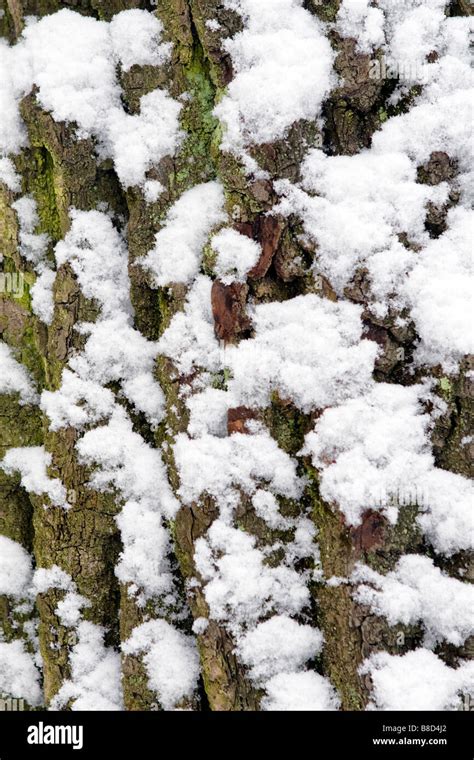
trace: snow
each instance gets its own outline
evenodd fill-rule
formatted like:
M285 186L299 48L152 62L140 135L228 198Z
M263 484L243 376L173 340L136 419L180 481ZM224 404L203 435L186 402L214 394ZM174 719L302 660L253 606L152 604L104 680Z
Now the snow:
M77 279L85 298L97 300L103 316L113 316L117 308L130 312L128 289L129 285L127 269L127 250L124 240L107 215L98 211L81 211L70 209L71 227L64 239L58 242L55 248L55 256L58 268L68 261Z
M55 610L56 613L62 625L75 628L79 625L82 615L81 608L91 606L91 602L81 595L74 591L69 591L62 600L59 601Z
M16 65L12 66L12 52L5 40L0 39L0 110L2 117L0 124L0 155L6 156L11 153L17 154L28 142L26 129L21 119L18 106L18 101L21 96L26 93L25 75L28 76L28 67L20 60L15 61ZM7 177L11 179L12 165L7 163Z
M329 681L317 673L310 671L298 673L283 673L273 677L266 685L268 696L262 700L262 709L268 711L320 711L337 710L340 705L339 699Z
M120 655L111 648L105 646L103 642L105 631L102 627L83 619L82 609L92 606L90 600L78 593L76 584L68 573L57 565L47 568L38 568L33 575L32 594L43 594L52 588L64 591L66 595L58 602L55 612L63 626L73 629L76 638L69 655L70 677L64 680L59 690L51 701L50 710L63 710L71 700L71 710L88 710L95 711L123 709L122 696Z
M180 702L186 699L191 699L196 690L199 673L199 657L194 638L176 629L164 620L153 620L142 624L134 629L129 639L122 645L122 649L125 654L139 654L143 652L143 659L147 671L149 688L157 694L161 705L164 710L172 710L180 707Z
M87 424L96 422L111 415L114 407L114 397L112 391L99 385L93 381L83 380L67 368L63 370L60 391L54 392L45 390L42 392L40 406L42 410L49 418L49 426L51 430L57 430L63 427L70 426L80 430Z
M272 493L262 489L258 489L254 494L252 498L252 504L258 516L265 520L268 526L275 529L279 528L282 529L288 528L291 523L290 519L285 519L280 513L278 501Z
M269 619L259 624L242 638L237 648L237 652L241 660L249 669L250 677L256 682L264 682L281 672L290 673L300 670L307 661L320 653L322 647L323 639L321 632L307 625L302 625L285 615L276 615Z
M474 587L470 584L451 578L436 567L431 559L424 556L414 554L402 556L394 570L383 576L366 566L358 565L352 574L351 581L358 585L354 596L358 602L369 606L374 613L385 617L391 626L400 623L407 625L414 625L421 621L425 629L425 646L432 647L438 642L444 640L455 646L462 646L468 637L474 634Z
M456 669L449 668L433 653L428 650L421 648L400 656L390 655L385 652L377 652L364 662L359 672L370 675L373 685L371 709L384 710L455 710L460 708L461 702L460 693L474 694L474 670L472 662L462 664Z
M261 425L257 424L251 434L236 433L224 438L226 397L232 394L207 387L189 399L193 439L183 433L176 437L173 452L180 479L179 496L184 504L193 504L203 495L214 500L219 510L219 517L215 519L206 534L196 540L194 559L211 619L226 627L236 643L236 655L249 670L249 677L265 690L269 679L282 673L302 671L306 662L320 651L323 637L317 629L299 623L291 617L302 612L310 600L309 587L310 571L298 571L294 568L301 558L310 558L317 564L319 560L313 523L303 515L296 518L283 518L276 496L298 499L302 492L303 483L297 474L295 461L279 448L276 442ZM269 526L292 531L292 540L261 546L254 536L234 527L234 511L243 496L250 497L257 513ZM276 551L282 552L282 559L277 566L267 563L267 556ZM210 419L215 421L218 435L208 432ZM206 404L209 398L212 407L210 416ZM205 628L200 625L194 629L198 634Z
M197 540L194 559L198 571L206 582L204 590L206 600L209 606L211 617L221 623L226 622L227 627L234 636L239 637L244 630L256 626L262 617L271 613L294 615L301 611L309 602L309 592L304 575L300 574L292 568L283 564L273 567L264 562L265 556L256 546L256 539L249 534L228 525L220 518L213 522L206 536ZM252 656L248 644L246 657ZM261 648L257 637L258 650Z
M234 75L222 99L213 111L225 128L221 144L222 149L229 151L244 159L247 169L255 171L258 165L245 153L248 146L270 142L285 136L290 126L300 119L315 120L319 115L321 106L335 80L332 74L333 53L329 41L324 35L322 26L311 13L302 8L302 0L227 0L223 5L241 14L245 27L233 37L224 41L223 47L231 57Z
M417 350L417 363L422 364L443 364L446 370L455 371L464 354L474 353L474 332L468 328L469 315L473 312L474 304L472 284L474 280L474 262L472 244L472 235L474 215L470 210L455 207L448 214L448 228L444 234L427 245L410 273L406 285L407 299L411 307L411 315L416 324L421 343Z
M47 251L50 239L46 233L36 233L35 230L39 223L36 201L30 196L22 196L12 204L12 208L16 211L19 223L19 249L22 256L33 265L37 276L36 280L31 288L32 310L39 318L47 324L52 322L54 308L53 295L52 291L56 275L47 259Z
M229 226L223 186L217 180L190 187L170 206L149 252L139 262L157 289L179 283L187 287L183 310L175 314L159 341L147 341L135 327L131 302L126 229L118 230L106 212L70 210L71 229L54 249L57 267L69 264L84 295L99 307L95 322L76 324L85 346L68 360L59 390L42 392L41 407L54 431L72 425L80 434L76 445L80 462L92 468L89 487L113 493L122 510L115 516L123 544L115 573L141 610L152 600L155 612L177 622L182 618L172 559L170 524L179 508L210 499L218 514L206 533L196 540L194 562L209 616L194 620L193 633L203 634L211 620L224 627L235 644L234 654L263 695L263 710L331 710L340 702L329 681L310 669L323 648L323 635L307 622L311 582L321 575L315 526L301 498L305 484L294 459L280 449L261 421L248 421L249 434L227 434L227 412L241 405L256 410L270 406L274 394L316 420L301 452L318 470L322 498L352 526L360 525L365 509L378 509L394 524L403 504L418 503L417 523L436 553L447 556L472 548L472 487L464 476L436 468L430 438L442 405L428 381L407 387L372 380L378 345L363 336L363 309L344 299L346 286L364 268L369 289L369 313L414 323L419 340L414 353L415 368L440 365L446 375L456 374L461 359L474 348L467 324L472 305L470 109L468 55L470 19L445 16L445 0L342 0L334 27L321 23L297 0L224 0L223 6L240 14L243 29L222 43L235 73L213 111L223 126L221 147L241 160L246 171L261 175L251 148L286 137L291 126L302 118L321 125L321 105L336 83L328 29L355 38L359 49L374 56L378 48L385 64L401 72L389 102L395 106L413 83L424 83L408 111L383 122L370 147L351 157L310 149L304 158L299 184L276 178L274 186L281 199L271 211L301 222L305 240L315 248L313 275L327 277L339 298L336 302L309 293L280 302L247 305L253 336L227 347L216 339L211 304L212 279L201 273L204 262L224 284L243 282L262 254L260 245ZM163 26L155 14L135 9L118 13L109 24L66 10L29 22L16 46L0 43L0 180L14 193L21 187L10 157L28 143L18 103L35 85L39 104L57 120L74 125L78 139L92 138L99 159L111 159L123 187L139 186L147 203L155 203L166 188L146 173L179 147L181 104L160 87L141 97L138 114L124 110L119 75L137 65L161 66L169 60L172 46L161 41ZM429 649L441 642L460 647L472 633L472 588L441 571L427 555L406 555L385 576L359 564L349 579L333 577L327 584L351 583L355 599L392 624L423 625L425 647L398 657L379 651L365 661L360 673L371 676L373 709L456 709L462 693L474 693L472 663L451 669ZM89 601L79 594L74 580L58 566L37 569L32 580L31 558L19 544L0 536L0 592L27 601L53 587L65 592L55 609L61 623L78 634L70 655L71 675L52 702L56 709L123 709L119 653L104 645L104 630L82 618ZM179 709L193 700L200 671L195 639L163 619L145 619L122 646L123 653L142 655L149 682L163 709ZM135 430L122 397L155 429L165 418L165 397L153 374L158 355L171 359L189 415L189 426L171 444L180 484L176 499L160 453ZM49 325L53 316L54 273L47 258L50 239L39 228L35 199L22 195L13 205L19 220L19 250L38 275L31 291L34 313ZM52 460L43 447L10 449L0 466L8 473L18 471L25 489L64 505L66 489L46 472ZM35 662L20 642L0 645L0 690L41 703ZM1 393L19 393L21 404L38 399L26 371L0 342ZM447 152L458 174L435 186L418 182L418 169L435 150ZM425 227L427 204L444 205L453 189L460 200L446 215L446 231L434 239ZM242 504L269 528L265 541L244 530L238 521ZM283 498L300 502L298 515L287 518L279 508ZM218 33L219 24L210 20L206 28ZM439 55L434 63L425 59L432 50Z
M115 489L123 503L123 510L117 517L117 523L121 533L123 547L116 570L117 577L123 582L133 584L130 593L139 590L144 600L155 596L168 595L173 592L173 578L169 563L170 545L168 533L163 520L174 517L179 505L171 490L159 451L149 446L138 433L134 432L131 422L122 408L116 407L108 423L89 430L78 442L76 447L82 462L98 465L91 477L90 486L100 491Z
M145 338L130 324L131 320L126 313L118 311L116 316L93 323L82 324L82 334L89 334L83 353L70 359L69 366L80 376L102 385L115 381L120 381L123 393L137 409L146 413L149 422L155 425L161 421L164 410L164 397L160 387L151 375L157 351L155 344Z
M291 399L298 408L305 412L324 407L361 392L369 386L377 350L376 343L362 338L361 308L346 302L336 303L309 293L286 301L256 305L251 318L256 332L254 339L244 340L236 347L226 348L225 363L232 373L229 389L241 404L251 407L270 405L272 393L276 391L282 399ZM331 346L331 362L327 361L327 345Z
M19 235L20 251L25 258L35 266L41 263L44 257L49 240L48 235L44 233L36 234L35 229L39 221L36 203L32 197L28 196L23 196L11 204L12 208L16 211L19 223L20 231Z
M418 59L423 61L428 53L439 47L439 38L443 32L443 25L446 26L445 8L446 4L445 0L403 0L394 4L391 0L379 0L378 5L385 17L385 26L387 41L392 57L399 60L405 59L412 60Z
M160 43L163 27L161 21L154 15L143 10L135 9L120 12L114 15L110 23L110 33L113 48L117 57L121 64L123 71L127 71L134 65L144 65L159 66L168 61L171 53L172 43Z
M40 272L30 290L32 309L33 313L37 315L45 324L51 324L53 319L54 309L53 288L56 276L56 273L51 269L45 267Z
M429 415L422 412L422 402L430 396L424 384L405 387L392 384L378 383L364 396L351 399L337 407L325 410L317 422L314 431L307 434L303 453L312 457L312 463L321 471L321 494L327 502L337 503L349 524L359 525L365 510L375 507L384 512L393 523L397 521L399 506L417 503L420 510L418 521L437 551L447 555L472 546L472 484L461 476L435 467L429 437L432 421Z
M97 211L84 212L71 209L71 229L55 250L58 267L68 261L74 272L84 295L98 304L100 311L95 323L81 323L76 328L87 338L83 351L73 356L62 373L62 385L57 392L43 391L40 406L48 416L53 430L70 425L80 430L88 428L76 446L80 460L94 467L90 481L91 488L115 491L124 510L116 517L122 540L122 550L116 570L117 579L129 586L129 594L137 594L137 603L142 604L149 598L164 598L169 603L174 602L173 578L169 564L170 542L165 521L176 514L178 504L171 491L159 451L149 446L134 429L126 412L106 384L120 382L120 392L156 427L164 412L164 394L153 376L157 346L143 337L133 326L133 313L129 296L128 253L125 240L105 213Z
M250 238L231 228L223 228L211 240L211 246L217 254L214 270L219 279L225 284L229 284L233 282L244 282L248 273L258 262L262 253L261 246Z
M37 495L47 495L54 506L66 506L66 492L65 488L59 479L48 477L47 468L51 465L52 457L50 453L45 451L44 446L32 446L30 447L9 448L0 464L0 468L9 475L19 471L21 478L21 485L27 491Z
M226 437L227 433L227 412L232 403L227 392L216 388L209 387L189 397L186 402L189 412L189 422L187 430L190 437L195 438L208 434L222 438Z
M116 519L117 524L120 530L123 547L115 572L118 579L123 583L131 583L143 590L147 597L156 597L165 596L173 590L173 578L168 560L171 550L169 535L163 524L162 518L159 512L140 502L128 501Z
M19 176L11 159L4 157L0 157L0 182L3 182L7 188L13 192L18 192L21 188L21 181ZM1 56L1 49L0 54Z
M176 149L181 137L178 120L181 105L162 90L157 89L141 98L139 114L131 115L126 113L121 102L121 89L117 76L117 65L120 61L125 72L134 64L162 65L170 56L170 44L161 44L162 23L151 13L136 8L116 14L110 24L64 9L33 21L26 26L18 43L11 48L2 43L0 49L0 63L2 86L0 93L3 118L0 134L0 154L16 153L28 142L19 112L19 102L33 87L37 86L37 100L44 109L52 113L56 121L77 124L77 136L81 139L93 136L97 139L99 156L113 158L119 178L125 187L144 183L146 171Z
M472 508L474 491L472 482L461 475L433 467L424 477L420 484L421 492L427 494L427 500L426 507L418 517L418 521L427 538L439 553L449 556L461 550L472 551L474 543L474 538L472 528Z
M0 393L5 394L19 393L19 404L37 403L38 396L26 368L21 364L16 361L10 348L7 344L0 342Z
M303 453L311 455L313 464L322 471L321 494L328 502L337 502L350 524L359 524L363 512L375 504L390 507L391 497L396 498L408 489L415 491L418 484L418 473L433 464L427 432L431 423L430 417L422 413L420 399L425 393L423 386L404 387L391 384L377 383L366 395L354 398L336 407L325 410L317 422L314 431L306 435Z
M27 595L32 576L32 562L29 553L17 542L5 536L0 535L0 595L5 595L18 598L21 598Z
M223 211L224 195L222 185L216 181L197 185L184 192L170 208L163 226L155 236L155 245L141 261L142 266L151 272L154 280L155 288L179 282L189 284L198 273L201 263L202 250L213 227L226 219Z
M82 323L75 329L88 336L83 352L71 358L69 368L75 372L74 379L67 368L63 374L63 385L55 394L45 391L42 396L42 408L52 415L51 422L55 428L67 424L85 424L110 414L113 408L111 395L102 386L114 381L120 382L123 393L136 409L144 413L150 423L155 426L161 421L164 410L164 397L160 387L153 377L154 362L157 352L156 344L147 340L133 326L133 312L129 296L130 285L128 273L128 251L124 240L107 215L98 211L83 212L71 209L71 227L65 238L56 245L55 254L58 267L68 261L77 278L83 294L98 303L101 312L95 323ZM87 406L81 406L85 399Z
M226 504L237 487L250 495L256 492L258 483L265 483L274 493L289 497L297 498L301 493L301 484L296 474L296 463L279 448L275 440L267 433L251 435L236 433L229 437L222 439L206 434L197 439L191 439L185 434L178 434L173 450L181 482L179 494L185 504L190 504L205 492Z
M471 177L470 136L470 92L472 77L469 67L469 40L470 18L445 18L443 1L395 3L383 0L375 9L364 1L342 3L338 22L346 33L356 35L363 48L375 43L362 19L380 19L380 10L384 14L387 57L409 69L411 61L415 84L421 67L425 84L410 110L387 120L373 136L371 148L352 156L327 156L320 150L309 151L302 165L302 181L298 186L281 179L274 184L282 199L275 210L286 215L296 214L301 218L307 237L317 244L314 271L327 277L340 296L359 268L367 267L372 293L371 308L375 314L386 312L388 307L409 309L421 340L415 359L421 365L443 364L446 371L455 372L461 356L472 351L471 331L463 329L471 306L472 256L470 244L472 220L469 210ZM425 225L427 202L443 207L450 189L445 181L433 187L417 183L417 169L436 151L444 151L457 166L458 175L451 183L460 194L459 206L448 213L448 229L437 239L431 239ZM405 250L397 239L401 233L422 250L419 254ZM396 89L392 97L394 105L410 84L410 78ZM426 63L426 55L434 50L440 56L435 63Z
M276 182L276 188L284 196L277 208L281 213L297 213L302 217L306 233L319 244L316 263L318 271L327 277L340 295L360 264L370 263L372 255L390 248L400 233L405 232L410 240L418 244L428 243L429 237L424 228L427 201L442 203L447 199L447 187L444 183L439 186L430 186L417 183L416 164L390 140L384 140L383 149L376 150L375 146L382 133L374 134L374 147L370 150L362 150L358 155L329 157L317 149L308 153L302 165L303 189L293 186L286 180Z
M35 571L33 581L34 590L36 594L43 594L51 588L55 588L67 591L75 591L75 585L69 574L57 565L54 565L48 568L39 567Z
M222 27L216 19L209 19L205 22L205 26L212 31L217 31Z
M123 710L121 678L120 655L112 649L103 644L104 630L99 626L87 621L81 621L77 628L78 642L73 646L69 658L71 670L71 677L63 682L59 690L51 702L51 709L56 710L64 709L69 701L72 700L71 710L75 711L86 710L92 711Z
M164 192L165 188L159 181L155 180L146 180L143 186L144 195L145 199L148 203L153 203L157 201L160 195Z
M35 665L33 656L25 649L24 643L20 640L15 640L9 643L0 642L0 693L11 696L16 699L25 699L31 707L37 707L42 703L43 699L40 683L40 673Z
M62 625L76 629L82 619L82 609L91 606L91 602L82 595L78 593L76 584L68 573L57 565L53 565L48 568L38 567L34 573L30 592L33 596L46 593L49 589L53 588L67 592L64 596L58 603L55 609L55 613L58 617Z
M139 434L133 431L132 424L124 411L117 406L108 423L87 431L77 444L77 451L82 461L86 464L98 463L99 468L94 471L91 477L91 486L100 491L116 488L126 500L144 500L154 504L158 499L162 513L168 517L174 517L178 506L169 486L159 451L148 445Z
M142 184L145 180L146 172L167 155L173 155L180 143L179 116L182 106L165 92L158 88L140 98L140 113L132 116L119 109L112 110L109 116L107 137L110 143L110 151L118 177L125 187Z
M122 381L122 390L124 395L132 402L136 409L143 413L154 429L163 418L165 406L165 400L163 392L160 386L155 380L152 374L152 370L147 367L142 373L128 379Z
M209 623L208 619L203 617L199 617L194 620L192 628L193 633L197 635L203 634L207 630Z
M182 376L190 375L195 368L207 368L210 372L217 372L221 366L221 351L214 333L214 325L211 304L211 294L212 282L210 278L204 275L198 275L187 293L184 309L173 316L170 324L161 337L158 343L158 350L160 354L173 359L177 370Z
M385 17L381 9L371 5L369 0L342 0L337 15L337 29L341 36L353 38L357 39L359 51L370 52L372 49L380 47L385 41L384 26Z

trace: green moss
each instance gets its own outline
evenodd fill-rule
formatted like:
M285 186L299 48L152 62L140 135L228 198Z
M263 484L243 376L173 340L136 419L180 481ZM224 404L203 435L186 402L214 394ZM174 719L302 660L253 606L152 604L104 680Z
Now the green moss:
M20 358L21 362L29 371L32 376L35 380L38 387L41 391L45 384L46 360L39 344L38 325L36 320L33 320L24 331L20 351Z
M51 154L45 146L33 148L31 152L33 164L32 171L29 176L30 182L30 187L24 189L32 191L37 203L38 213L40 222L37 232L49 234L54 243L62 238L61 224L56 199L55 176L54 162Z
M316 15L323 21L330 22L335 21L341 0L306 0L305 5Z
M308 419L292 405L284 403L279 397L276 392L272 396L271 406L264 412L264 417L272 435L283 450L291 455L295 455L301 448L303 444L305 435L308 430Z
M439 381L439 386L441 391L444 396L450 398L452 394L453 390L452 385L448 377L442 377Z
M190 60L184 69L184 75L191 98L182 110L181 124L186 133L186 137L177 158L178 168L174 177L177 191L181 192L197 182L206 181L215 177L216 173L211 145L218 123L212 113L215 101L215 89L210 76L210 65L205 56L199 40L195 39Z

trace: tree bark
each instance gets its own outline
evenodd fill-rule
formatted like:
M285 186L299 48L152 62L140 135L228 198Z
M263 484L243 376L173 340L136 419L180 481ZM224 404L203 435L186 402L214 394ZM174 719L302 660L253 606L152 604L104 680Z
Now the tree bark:
M138 113L140 97L162 84L184 104L179 118L185 136L175 155L164 158L148 175L166 188L156 201L149 203L137 186L124 190L110 161L99 161L91 139L77 139L73 125L58 122L38 104L35 91L23 98L21 112L30 143L15 159L24 195L33 195L39 211L39 231L50 235L50 253L70 228L70 207L89 212L103 202L127 230L129 269L135 328L150 341L158 340L184 305L188 289L182 283L156 289L137 261L149 251L171 207L187 189L217 179L224 186L226 209L234 217L236 229L262 245L262 259L233 294L214 277L213 302L216 333L226 344L236 344L249 335L248 304L268 303L314 292L335 301L332 286L322 275L317 285L295 262L310 255L301 239L299 221L271 212L278 199L273 183L277 178L298 181L301 161L308 148L323 146L328 155L353 155L370 146L373 134L386 117L390 88L369 77L370 57L357 51L355 41L330 33L340 81L325 102L322 130L315 122L297 121L283 140L251 149L267 178L249 180L236 158L220 148L220 126L212 111L233 76L232 62L221 41L239 32L242 19L215 0L159 0L156 8L143 0L1 0L0 33L12 43L20 38L26 15L42 16L64 8L107 21L124 8L152 9L163 23L165 39L173 43L170 61L161 67L135 65L119 76L128 113ZM88 483L92 469L80 463L76 449L79 434L73 427L50 431L47 418L34 404L20 405L17 394L0 396L0 460L11 447L43 445L52 458L47 474L63 482L70 508L44 507L45 498L26 492L17 476L0 472L0 533L22 545L32 555L37 568L62 567L89 603L83 618L104 628L106 645L117 651L141 623L161 617L151 602L142 607L113 573L122 547L115 518L121 510L118 494L95 491ZM360 560L385 575L404 553L431 554L416 524L417 506L401 507L399 521L393 526L375 509L365 513L361 527L351 528L337 509L323 501L319 489L320 474L301 452L304 436L314 425L317 413L305 414L275 392L270 408L251 412L265 424L280 448L294 458L307 483L301 499L285 505L289 514L302 515L309 509L317 531L323 577L347 578ZM33 313L29 291L36 274L19 252L19 226L12 204L18 196L0 183L0 241L4 271L25 273L25 295L20 299L8 292L0 293L0 336L32 376L39 391L59 389L63 370L85 341L75 328L80 321L95 321L98 306L83 295L70 264L59 266L54 287L54 318L48 327ZM421 645L423 635L419 626L390 625L354 601L349 584L332 586L316 579L311 585L311 603L305 617L323 632L325 643L315 669L328 678L337 691L343 710L364 710L370 697L371 684L358 668L376 650L400 655ZM199 691L182 705L193 710L260 710L263 694L237 656L233 637L223 622L212 618L204 631L196 629L201 672ZM219 512L211 496L204 495L191 505L183 504L168 526L173 538L175 580L186 612L179 626L189 634L193 621L210 616L209 608L195 560L196 542L208 532ZM172 489L176 495L181 484L171 445L188 428L188 410L179 391L189 382L166 356L158 356L154 373L165 394L166 418L154 430L142 416L128 409L135 428L148 444L161 450ZM53 588L38 594L29 618L38 620L45 705L49 705L71 673L70 655L76 641L55 612L64 591ZM465 378L469 362L448 390L438 384L447 408L437 423L432 439L438 466L468 476L471 468L463 441L472 419L472 387ZM374 321L367 310L368 294L361 271L345 292L346 299L363 306L368 336L381 346L374 379L387 383L412 385L409 361L416 336L409 329L401 336L387 320ZM161 705L149 683L142 655L125 653L121 655L124 702L126 710L149 710ZM265 525L244 493L235 513L237 525L263 548L286 538ZM25 638L23 617L17 626L11 599L0 597L0 641ZM333 21L340 3L306 1L305 7L324 21ZM451 665L473 650L470 639L462 650L440 646L437 651ZM461 554L441 564L448 573L457 578L467 558ZM229 433L246 430L245 410L229 415ZM417 379L432 375L438 383L443 372L420 370ZM219 37L207 22L217 19L220 25Z

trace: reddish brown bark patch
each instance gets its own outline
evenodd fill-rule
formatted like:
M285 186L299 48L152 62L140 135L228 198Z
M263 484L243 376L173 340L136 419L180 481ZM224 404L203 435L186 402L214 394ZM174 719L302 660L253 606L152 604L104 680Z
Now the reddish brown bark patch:
M247 316L245 310L248 288L245 284L239 283L233 283L229 285L224 284L217 279L213 284L211 294L211 300L215 333L218 338L226 342L234 342L250 329L250 321Z
M257 239L262 248L262 254L258 262L249 273L249 277L253 279L259 279L265 276L278 249L282 233L284 228L284 224L282 220L271 216L262 216L257 221Z
M227 426L228 434L237 433L248 434L251 432L247 425L248 421L257 419L257 413L256 411L244 406L240 406L228 410L227 421Z
M355 550L356 556L360 556L365 553L384 546L387 522L385 517L378 512L371 510L367 510L363 515L362 524L350 530L351 539Z
M249 278L254 279L261 279L266 275L271 265L273 259L278 249L285 224L281 218L274 216L263 216L258 217L253 224L249 223L241 223L236 225L236 229L242 234L257 241L261 245L262 253L258 262L249 272Z

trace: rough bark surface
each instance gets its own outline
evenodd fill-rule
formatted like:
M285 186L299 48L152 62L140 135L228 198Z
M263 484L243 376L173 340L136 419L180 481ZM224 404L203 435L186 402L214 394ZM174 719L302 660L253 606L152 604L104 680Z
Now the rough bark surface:
M48 232L52 246L68 232L70 206L87 211L104 202L128 229L129 269L136 328L150 340L158 339L185 303L186 287L181 284L155 289L136 261L149 251L171 205L188 189L201 182L219 179L225 190L226 206L238 231L262 244L262 256L242 284L225 285L214 276L211 256L207 270L213 277L212 304L216 336L225 344L236 344L253 333L246 305L279 301L314 291L336 301L331 284L321 275L317 283L307 272L315 252L301 238L298 220L267 214L277 199L272 181L284 177L296 182L302 157L311 146L323 145L328 155L353 155L371 144L372 135L385 118L390 87L369 77L370 57L357 51L355 41L332 35L340 83L325 103L323 132L315 123L297 122L283 141L253 149L268 178L249 181L237 160L220 149L220 126L211 112L233 75L231 61L221 42L239 30L242 20L215 0L159 0L157 7L141 0L1 0L0 32L12 42L20 36L26 15L44 15L65 7L106 21L122 9L142 8L156 12L174 49L166 67L134 66L120 76L128 111L136 113L140 97L164 82L174 98L190 92L179 117L186 135L176 155L164 159L148 173L166 187L157 201L148 203L139 188L122 189L111 163L97 160L92 140L77 139L73 126L58 122L41 108L33 92L22 101L21 110L30 142L16 159L23 194L31 194L37 202L40 221L38 232ZM71 508L44 508L44 499L25 492L17 477L0 471L0 532L32 552L36 567L61 566L91 603L84 612L85 619L105 627L107 645L118 648L138 624L159 616L152 604L140 607L113 573L122 546L115 518L121 506L113 493L99 493L87 486L91 471L77 460L75 429L49 430L46 417L33 405L20 405L15 395L0 396L0 459L10 447L42 445L52 454L49 476L62 479ZM359 560L384 573L394 568L401 554L430 552L416 526L416 505L403 507L397 525L391 525L375 510L366 512L361 527L347 527L341 514L320 498L318 473L301 453L304 435L314 426L315 415L305 415L275 394L269 410L238 408L229 411L228 433L246 433L249 420L262 419L281 448L296 458L308 485L300 501L283 506L291 516L310 508L316 528L324 577L348 577ZM53 322L47 327L32 313L29 289L36 275L18 252L18 222L11 206L15 195L0 184L0 242L4 271L24 273L26 291L20 300L8 292L0 293L0 335L33 376L39 390L57 390L63 369L84 340L74 329L79 321L96 319L97 307L83 296L70 266L62 265L55 280ZM325 636L322 658L314 665L337 689L344 710L365 709L371 685L357 670L364 659L379 649L400 655L418 646L423 636L418 627L390 626L354 601L349 586L313 582L310 616ZM184 706L199 710L258 710L262 696L234 652L235 643L225 626L214 620L197 636L202 676L199 694ZM205 495L197 503L181 507L170 527L174 540L176 581L186 610L179 627L189 633L193 620L209 617L206 599L194 558L196 541L207 532L219 512L211 498ZM460 374L455 383L443 383L441 369L433 372L447 406L432 435L438 466L465 475L471 475L470 448L460 444L472 424L473 385ZM176 493L180 481L170 446L177 434L186 430L188 420L180 389L188 383L167 358L159 357L154 371L166 398L167 417L153 430L139 414L131 417L147 443L162 448L171 487ZM54 613L63 592L52 589L37 597L33 616L38 616L46 705L70 675L69 656L75 642ZM381 346L375 376L383 382L411 384L410 361L415 336L412 323L402 330L387 318L376 321L366 310L366 336ZM124 653L122 667L125 709L156 709L156 696L149 686L141 656ZM289 537L268 529L244 494L236 513L236 523L263 547ZM433 185L454 175L448 156L440 154L420 169L419 181ZM0 630L6 641L23 636L6 597L0 599ZM362 269L346 289L345 297L367 308L368 293ZM306 1L306 8L326 21L334 20L339 3ZM463 651L441 646L437 650L450 663L473 648L470 640ZM467 558L455 556L444 568L455 577ZM439 235L444 221L434 208L428 222ZM451 12L468 13L470 4L459 1ZM220 24L219 35L206 23L215 18Z

